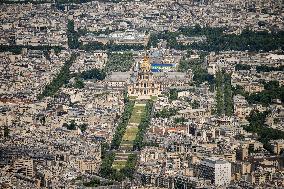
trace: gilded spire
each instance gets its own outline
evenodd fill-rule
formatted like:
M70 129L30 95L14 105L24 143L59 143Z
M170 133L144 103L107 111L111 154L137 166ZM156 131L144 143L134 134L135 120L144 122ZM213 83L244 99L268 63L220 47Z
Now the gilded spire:
M140 65L140 69L145 72L149 72L151 67L149 57L147 54L148 53L146 53L142 62Z

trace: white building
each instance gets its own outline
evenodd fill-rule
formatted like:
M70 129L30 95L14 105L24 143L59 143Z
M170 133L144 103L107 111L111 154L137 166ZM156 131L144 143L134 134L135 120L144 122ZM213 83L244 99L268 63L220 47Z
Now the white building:
M209 157L211 158L207 158L200 162L200 163L198 167L198 172L199 176L208 179L210 179L214 185L215 184L217 186L221 186L230 184L231 178L231 163L227 162L229 161L218 159L220 158L213 157Z

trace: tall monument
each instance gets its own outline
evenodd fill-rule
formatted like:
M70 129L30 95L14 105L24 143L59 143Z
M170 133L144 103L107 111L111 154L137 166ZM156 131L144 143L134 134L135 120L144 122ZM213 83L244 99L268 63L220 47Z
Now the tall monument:
M151 71L151 65L149 59L149 58L146 54L144 58L141 62L140 61L138 73L133 77L128 86L128 95L137 97L140 99L148 99L152 97L150 96L157 96L161 94L161 87L160 83L156 82Z

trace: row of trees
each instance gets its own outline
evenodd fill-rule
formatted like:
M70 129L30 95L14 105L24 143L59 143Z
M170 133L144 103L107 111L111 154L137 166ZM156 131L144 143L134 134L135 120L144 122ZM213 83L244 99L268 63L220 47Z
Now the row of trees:
M237 85L234 89L233 87L234 96L235 95L239 94L245 97L249 104L261 104L264 106L268 106L272 103L273 99L280 99L283 103L284 99L284 86L280 86L278 81L271 81L267 82L263 81L259 81L261 84L262 82L264 86L264 90L260 92L254 93L249 94L248 92L244 91L243 87Z
M115 153L113 152L109 152L103 160L101 166L100 170L99 172L102 177L117 181L121 181L125 179L125 178L129 178L132 180L134 177L135 168L137 160L137 154L130 154L125 165L125 167L120 170L119 170L112 168L112 165L115 158Z
M4 135L3 134L4 138L8 138L10 133L10 130L8 126L4 126L3 128L4 132L3 131Z
M91 187L106 186L113 185L114 183L110 181L101 181L101 180L97 178L93 178L91 181L83 183L84 186L87 187Z
M145 132L146 134L146 129L147 129L150 123L151 115L153 104L153 102L152 101L148 101L145 108L145 113L141 119L141 121L138 127L138 129L139 129L133 144L133 150L140 150L143 145L143 140Z
M267 52L273 50L284 49L283 45L284 39L284 32L273 33L263 32L255 32L248 30L244 30L240 35L232 34L225 34L213 36L209 36L208 41L207 39L206 43L192 44L191 47L197 49L209 51L225 51L229 50L246 51L244 50L253 51L263 51Z
M111 178L114 177L111 175L115 175L116 170L112 168L112 165L115 159L115 152L109 151L105 153L103 158L102 161L100 168L99 173L102 177L107 178L114 180L116 180L115 178Z
M189 120L183 117L178 117L174 119L174 123L176 124L183 123L188 121Z
M105 79L106 75L106 73L104 69L101 69L95 68L93 69L84 71L78 74L72 74L75 76L74 81L74 83L69 85L71 87L77 88L80 89L84 88L85 85L83 80L90 80L88 79L100 80L100 81Z
M107 73L112 72L126 72L130 70L130 69L134 64L133 54L129 52L126 52L122 53L110 53L108 59L107 63L106 64L105 70Z
M156 112L155 117L168 118L172 116L175 116L177 114L177 110L173 108L165 109L165 108L160 111Z
M256 66L256 71L259 72L264 72L279 71L284 71L284 66L282 65L278 67L272 67L264 65L260 65L262 66Z
M200 102L196 100L192 101L194 102L190 102L192 109L198 109L200 106Z
M140 51L145 49L145 46L140 44L115 44L114 42L110 42L105 44L100 42L95 41L84 45L82 44L80 44L79 48L86 51L102 50L115 51L126 51L131 50Z
M84 88L85 85L82 79L78 77L75 77L74 83L71 85L70 86L70 87L74 87L75 88L80 89Z
M204 68L203 67L204 60L206 56L206 53L201 53L200 58L198 59L186 59L184 56L181 60L179 64L178 71L185 72L189 70L192 70L193 74L193 81L198 85L206 81L210 84L213 84L214 82L214 76L209 74L208 73L206 69ZM190 53L189 51L188 53Z
M125 179L127 177L131 179L133 178L133 176L136 164L137 159L137 155L135 154L130 154L126 163L125 167L118 171L117 169L112 168L112 165L115 159L115 152L109 150L112 149L118 149L122 140L122 138L126 130L126 128L132 113L134 105L134 102L129 100L127 97L127 93L125 93L125 108L118 125L112 141L110 146L106 143L102 143L102 161L99 173L102 177L107 178L112 180L121 181Z
M216 74L216 102L217 102L216 106L216 110L215 110L217 115L220 116L224 114L228 116L232 116L233 112L233 100L231 84L231 75L221 71L218 71Z
M225 111L225 115L230 116L234 115L233 114L234 106L233 102L233 98L231 82L231 75L226 73L224 75L224 102L225 108L224 106Z
M232 34L224 34L225 28L214 28L206 27L202 28L198 25L194 27L184 27L175 32L168 32L168 31L151 34L148 46L154 46L156 47L160 39L167 40L167 47L182 50L191 49L195 49L207 51L226 51L230 50L245 51L245 50L252 51L263 51L267 52L273 50L284 49L284 32L282 31L269 33L267 32L257 32L251 31L247 29L243 31L240 35ZM206 36L207 40L205 42L197 43L193 43L189 45L185 45L178 43L176 39L179 35L192 36Z
M102 150L103 159L100 170L100 175L106 178L113 179L111 180L121 181L126 178L134 179L133 178L136 164L137 160L137 154L130 154L126 163L125 167L118 171L118 170L112 168L112 165L115 158L115 153L110 151L108 152L105 150L109 147L107 145L103 145ZM127 100L127 104L124 112L121 118L121 121L118 126L112 141L111 145L111 149L117 149L119 146L126 129L128 121L131 115L133 109L134 103ZM140 150L143 145L143 138L147 128L149 126L151 113L152 109L153 103L152 101L148 101L146 105L146 111L142 118L138 128L139 129L133 144L133 150Z
M65 62L58 75L47 85L45 87L43 91L38 97L39 99L43 99L45 97L49 96L53 96L64 84L68 84L69 81L71 77L69 68L71 67L72 63L76 60L77 54L71 54L71 55L70 59Z
M222 35L225 28L215 28L207 27L201 28L201 26L197 24L195 27L183 27L179 28L178 32L181 34L185 36L218 36Z
M235 69L236 70L238 71L243 70L250 70L251 68L251 66L246 64L236 64Z
M104 34L102 35L108 35L113 32L115 32L115 30L109 30L109 28L104 29L106 30L93 31L89 31L85 28L80 28L79 30L78 28L78 33L80 36L87 35L85 34L91 33L97 36Z
M127 125L129 120L131 116L132 110L133 112L134 103L133 101L129 101L125 104L125 108L123 113L120 119L120 121L117 127L111 143L111 149L118 149L122 140L122 138L126 130Z
M250 104L261 104L265 106L267 106L272 103L272 100L275 99L280 99L283 103L284 101L284 86L279 86L279 82L277 81L270 81L266 83L264 83L264 89L266 89L262 91L257 93L247 94L245 96L247 100Z
M67 32L68 44L69 48L74 49L78 48L79 46L79 37L78 32L75 31L74 26L74 21L72 20L68 20L67 27Z
M101 80L105 79L106 75L106 74L105 70L97 69L99 68L95 68L90 70L85 71L80 74L80 77L85 80L93 79L97 80Z
M178 98L178 90L174 88L175 89L170 89L168 94L169 100L177 100Z
M261 66L256 66L256 71L259 72L265 72L280 71L284 71L284 66L282 65L278 67L274 67L263 65L259 65ZM235 67L235 69L239 71L240 70L249 70L251 69L251 65L243 64L237 64Z
M259 137L258 140L264 144L264 148L272 152L272 149L270 145L269 146L269 141L271 140L284 139L284 132L279 130L268 127L265 123L266 117L268 116L269 112L265 111L267 112L252 111L247 119L250 123L248 126L243 126L244 129L249 132L256 133L257 133Z
M182 50L190 49L196 44L190 45L185 45L177 42L177 38L181 35L188 36L205 36L208 38L212 38L215 36L221 36L224 29L222 28L212 28L208 27L202 28L198 25L194 26L196 27L181 27L178 31L174 32L165 31L163 32L155 33L151 34L150 39L148 43L148 47L152 46L156 46L160 39L168 41L167 42L167 47L170 48Z
M125 167L120 170L120 172L121 172L123 176L122 178L127 178L125 177L132 179L130 180L134 179L134 174L137 161L137 154L130 154L128 157Z
M84 123L79 125L73 120L70 120L72 121L68 124L69 123L63 123L63 124L62 126L67 128L69 130L76 130L77 128L81 128L79 129L83 132L87 129L88 125Z
M11 52L15 54L21 54L22 50L22 49L27 48L25 49L36 50L40 50L45 52L49 52L52 48L56 54L60 53L64 48L59 46L45 46L47 45L39 46L23 45L0 45L0 52Z

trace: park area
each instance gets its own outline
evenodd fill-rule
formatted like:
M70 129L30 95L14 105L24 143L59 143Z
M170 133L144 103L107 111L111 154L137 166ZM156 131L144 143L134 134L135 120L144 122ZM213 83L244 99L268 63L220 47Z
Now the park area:
M122 141L120 145L120 148L123 150L132 150L133 142L135 139L139 129L138 128L139 125L141 121L141 119L145 113L145 108L146 104L135 104L133 110L133 111L128 124L125 132L123 136ZM130 147L130 149L124 149L125 145L126 146Z
M138 127L141 121L141 119L145 114L146 108L145 110L146 104L138 104L138 103L134 105L132 113L130 118L125 132L122 138L119 149L119 152L116 153L115 159L113 163L112 167L118 170L119 170L125 167L127 160L127 158L130 153L126 153L133 150L133 143L139 130Z

